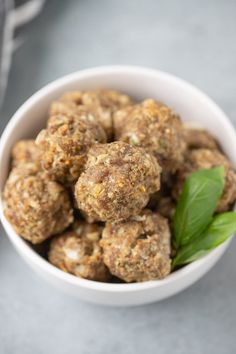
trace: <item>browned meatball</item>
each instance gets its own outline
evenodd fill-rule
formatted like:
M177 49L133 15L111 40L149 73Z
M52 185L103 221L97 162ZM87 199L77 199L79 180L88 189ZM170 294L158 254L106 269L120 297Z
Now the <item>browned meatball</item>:
M73 222L73 212L68 195L64 187L56 182L50 180L46 174L39 171L37 164L30 163L14 168L11 172L5 186L3 194L4 204L4 212L6 217L19 235L34 244L40 243L52 235L61 232Z
M146 209L139 214L124 222L116 223L107 223L102 235L101 245L104 252L104 261L112 274L127 282L138 282L157 279L161 279L167 276L171 270L171 266L170 251L171 253L170 240L171 237L167 219L158 214Z
M50 106L49 115L49 122L53 119L50 117L54 117L60 115L76 115L77 113L77 107L75 103L68 101L56 100L58 101L53 101ZM80 110L78 110L78 115L80 115Z
M45 170L47 170L51 177L58 181L68 184L75 182L78 178L85 164L87 157L87 153L89 149L93 144L106 142L106 137L103 129L96 120L92 114L87 111L87 109L81 106L78 110L76 114L60 114L50 117L48 121L48 127L40 132L36 140L36 142L42 152L42 165Z
M201 169L206 169L215 167L219 166L223 166L225 170L225 185L222 197L219 201L216 212L220 212L228 210L233 202L235 202L236 198L236 174L233 169L229 161L223 154L216 150L202 149L198 149L194 150L190 150L186 157L185 163L181 167L177 174L176 178L176 182L173 189L173 195L175 199L178 199L181 193L185 179L192 173Z
M117 221L125 219L140 212L142 208L146 206L150 194L156 191L160 188L160 173L161 169L154 157L145 152L145 150L130 145L122 142L114 142L109 144L97 145L91 148L88 155L88 160L84 171L81 175L75 187L75 196L79 207L86 215L89 221Z
M113 115L115 111L119 109L127 106L133 103L129 96L113 90L96 90L94 91L74 91L66 93L61 97L60 102L66 104L68 109L72 109L77 107L81 105L88 107L92 114L95 115L107 134L108 140L110 142L113 135ZM51 108L51 113L58 113L58 110L62 110L62 107L54 103Z
M103 251L99 244L103 227L96 224L88 224L81 221L76 221L71 230L59 235L52 240L48 256L50 262L54 265L62 270L87 279L98 281L109 281L111 276L109 271L103 261Z
M185 143L182 134L182 124L179 117L167 106L150 99L131 107L125 108L115 113L114 118L114 122L115 136L117 140L121 140L136 146L141 146L154 155L165 171L175 171L182 162L185 149Z
M219 146L215 138L209 133L205 130L198 128L194 128L190 126L186 125L184 128L184 138L188 149L197 149L201 148L210 149L219 149Z
M40 150L36 145L34 140L20 140L13 146L12 153L12 166L13 168L18 166L22 164L33 162L38 162L40 161L40 157L41 155Z

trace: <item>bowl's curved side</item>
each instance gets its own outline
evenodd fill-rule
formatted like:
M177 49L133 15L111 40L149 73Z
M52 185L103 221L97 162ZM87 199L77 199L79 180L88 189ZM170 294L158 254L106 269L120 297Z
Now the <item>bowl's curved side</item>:
M49 283L50 283L69 294L82 300L103 305L112 306L133 306L155 302L172 296L180 292L189 287L209 271L220 258L228 247L231 240L229 240L198 261L194 262L187 266L173 273L165 279L158 281L152 281L140 283L122 284L117 284L101 283L79 278L64 272L49 263L35 252L27 243L16 234L6 219L2 219L4 228L15 248L29 266L38 274Z
M50 103L66 90L85 89L103 87L109 87L126 92L138 99L152 97L164 101L180 113L184 120L196 120L217 137L234 165L236 166L236 136L233 126L225 115L211 99L194 87L182 80L165 73L155 70L136 67L116 66L90 69L72 74L58 80L48 85L39 91L24 103L14 115L2 135L0 143L0 190L2 190L7 176L11 148L14 142L19 139L33 136L42 127L46 120L46 114ZM209 270L221 256L229 244L229 241L220 246L205 257L173 273L164 280L141 283L127 284L108 284L93 282L85 279L77 278L61 271L50 264L42 258L23 240L18 236L5 218L3 212L2 200L0 198L0 217L3 225L12 243L29 265L46 279L64 290L85 300L106 305L135 305L157 301L172 295L184 289L193 283ZM222 131L226 132L223 136Z

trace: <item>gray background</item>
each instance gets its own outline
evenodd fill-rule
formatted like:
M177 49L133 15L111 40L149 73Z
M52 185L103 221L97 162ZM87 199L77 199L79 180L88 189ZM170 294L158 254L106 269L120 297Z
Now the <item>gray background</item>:
M235 18L236 8L236 1L206 1L202 0L166 1L113 1L79 0L69 1L49 0L41 16L21 31L21 39L25 41L14 55L5 103L1 113L1 131L7 121L20 104L34 92L50 81L63 75L82 68L107 64L136 64L161 69L175 74L191 82L209 94L225 111L236 125L236 50L235 46L236 24ZM235 353L236 335L236 274L235 269L236 239L216 266L196 284L182 293L160 303L128 309L108 308L86 304L67 296L45 283L34 274L19 257L1 230L0 245L0 353L38 354L43 353L128 353L174 353L193 354L206 353L223 354Z

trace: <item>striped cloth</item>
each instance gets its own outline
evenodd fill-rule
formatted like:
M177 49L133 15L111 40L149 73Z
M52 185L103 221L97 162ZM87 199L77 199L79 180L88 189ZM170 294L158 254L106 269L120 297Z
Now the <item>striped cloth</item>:
M45 0L0 0L0 106L3 101L5 90L7 85L7 81L11 63L11 58L14 51L18 46L20 42L18 42L14 35L15 29L21 26L30 21L39 14L44 4Z

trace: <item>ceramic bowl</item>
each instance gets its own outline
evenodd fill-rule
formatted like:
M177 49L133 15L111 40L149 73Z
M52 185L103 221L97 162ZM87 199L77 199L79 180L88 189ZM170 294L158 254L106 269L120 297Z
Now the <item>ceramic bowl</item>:
M73 73L49 84L36 93L19 108L8 124L1 138L0 147L0 187L2 192L9 170L10 152L13 144L20 139L34 137L45 124L48 109L51 101L55 99L67 90L84 90L100 88L110 88L122 91L130 95L135 99L140 100L150 97L164 102L178 112L184 121L194 121L204 127L211 133L216 136L234 166L236 166L236 135L233 127L228 118L216 104L202 92L183 80L161 71L131 66L110 66L90 69ZM2 204L0 200L0 215L3 226L10 240L18 252L29 265L33 269L46 280L70 294L87 301L100 304L122 306L137 305L155 302L173 295L183 290L201 278L219 259L229 245L229 240L201 259L192 263L173 273L162 280L127 284L112 284L95 282L73 276L58 269L49 263L33 250L30 245L17 235L4 216L2 208Z

